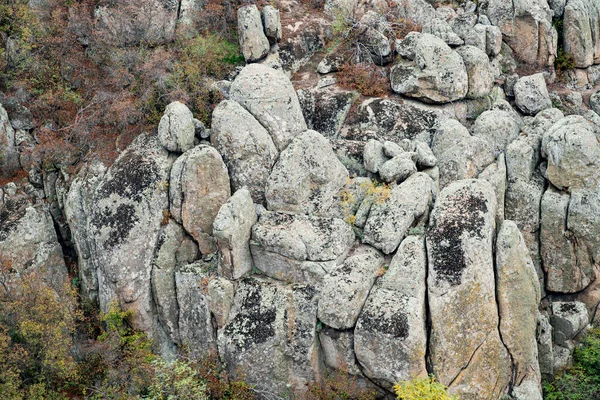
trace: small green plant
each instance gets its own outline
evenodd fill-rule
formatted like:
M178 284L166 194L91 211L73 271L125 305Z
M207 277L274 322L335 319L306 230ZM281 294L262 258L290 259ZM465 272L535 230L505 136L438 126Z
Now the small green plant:
M208 391L206 383L202 380L193 364L184 360L179 360L168 362L160 358L155 360L151 363L154 370L154 378L149 389L149 394L146 398L149 400L169 400L173 399L186 400L209 400Z
M549 400L583 400L600 398L600 328L595 328L588 333L581 343L575 350L573 356L573 367L560 373L551 381L544 384L544 399Z
M394 392L399 400L458 400L458 397L449 395L446 387L437 381L433 375L428 376L430 377L422 378L416 378L412 380L399 382L393 387Z

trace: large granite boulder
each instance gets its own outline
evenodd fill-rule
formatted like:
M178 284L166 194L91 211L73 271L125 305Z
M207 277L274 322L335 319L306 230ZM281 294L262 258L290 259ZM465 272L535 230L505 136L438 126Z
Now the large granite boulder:
M543 110L552 107L552 103L547 89L545 79L543 73L538 73L536 74L519 78L514 86L515 102L519 109L525 114L534 115Z
M249 189L253 200L257 203L263 203L265 186L267 179L278 156L278 152L269 133L253 116L235 101L225 100L214 109L211 127L211 142L222 156L230 174L232 190L236 191L245 186Z
M506 147L519 135L520 129L519 122L508 112L497 109L493 109L482 113L476 120L473 129L473 136L480 137L488 141L493 149L494 157L505 151Z
M546 156L548 160L547 176L552 184L561 189L591 188L597 186L600 182L600 145L595 134L596 129L592 123L580 116L569 116L558 121L544 134L542 144L542 154Z
M317 317L317 294L311 286L296 285L292 286L270 280L251 279L240 281L227 324L218 333L218 343L219 353L231 378L236 379L243 378L246 382L256 385L256 389L280 396L290 392L302 397L308 389L308 384L320 377L321 369L318 336L316 331Z
M446 103L462 99L467 95L469 81L466 67L461 56L454 51L441 39L431 34L412 32L396 44L396 49L400 56L390 73L390 78L393 91L408 96L417 98L423 101L435 103Z
M12 175L20 168L19 161L19 155L16 147L15 138L15 132L9 120L8 114L0 103L0 177L8 177Z
M427 265L424 238L420 236L408 236L401 244L385 275L377 281L362 309L354 331L354 346L356 357L363 368L364 374L388 390L397 382L427 375L425 360L427 343L426 316L426 275Z
M154 257L165 214L169 207L168 184L172 159L156 137L143 134L138 137L119 157L102 177L93 194L86 234L74 239L87 241L91 261L96 268L98 283L98 297L101 310L106 311L112 302L119 302L124 309L133 311L133 326L148 333L152 337L158 334L158 325L150 283Z
M237 102L253 115L256 119L270 134L276 147L280 151L286 148L295 136L306 131L307 127L302 112L297 95L290 81L282 72L260 64L250 64L243 68L231 85L228 98Z
M438 164L440 172L440 189L457 180L475 178L488 166L494 162L494 153L493 148L489 141L481 137L469 136L462 140L458 139L458 143L445 149L442 153L438 155Z
M319 284L334 265L346 255L355 240L354 233L350 225L340 219L334 218L287 214L272 212L264 212L261 216L259 222L253 226L250 246L254 263L258 270L271 277L277 279L301 283Z
M451 184L440 192L430 218L430 223L427 233L427 242L429 273L428 278L428 298L432 325L429 346L432 368L440 382L449 386L450 393L469 399L490 398L499 398L509 385L511 374L511 364L509 355L500 338L498 327L499 318L496 300L496 289L494 273L493 241L495 229L496 196L490 184L481 180L462 180Z
M316 131L306 131L295 138L292 142L280 155L267 181L266 191L267 209L275 211L282 211L296 213L325 214L333 207L334 197L347 181L349 173L335 155L328 140Z
M563 24L563 37L564 49L572 58L576 68L586 68L600 61L600 3L595 0L569 0L564 7Z
M401 184L391 189L388 199L373 202L364 227L363 242L372 245L386 254L394 252L406 235L409 229L415 225L423 218L427 217L435 190L433 181L426 173L420 172L411 176Z
M462 58L466 68L468 77L468 87L467 98L476 98L483 97L489 94L492 89L494 81L494 75L489 60L485 51L473 46L463 46L456 50L457 52Z
M230 185L228 171L220 155L213 147L206 145L200 145L183 154L174 163L169 184L170 206L170 213L199 244L200 250L203 254L213 253L216 249L213 235L213 222L220 208L230 196Z

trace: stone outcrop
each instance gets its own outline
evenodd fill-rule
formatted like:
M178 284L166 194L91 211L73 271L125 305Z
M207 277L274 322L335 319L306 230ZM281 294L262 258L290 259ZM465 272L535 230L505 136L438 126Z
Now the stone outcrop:
M205 145L200 145L185 153L174 162L169 183L170 211L171 216L184 227L187 232L198 242L202 254L213 253L216 249L213 234L213 222L220 208L230 196L230 186L227 168L218 152L212 147Z
M393 91L408 96L417 98L427 102L440 103L446 103L464 98L467 94L469 87L468 74L462 57L451 49L444 41L437 37L429 34L412 32L396 44L396 50L401 56L392 68L390 78Z
M158 136L161 143L166 149L172 152L184 152L190 149L194 146L195 126L193 116L189 108L182 103L178 102L173 102L166 107L165 112L159 123L158 130Z
M266 56L270 48L269 41L265 34L261 18L261 14L255 5L248 5L239 8L237 12L238 30L239 41L243 56L247 62L252 62L257 61Z
M295 138L286 149L282 151L267 181L266 190L267 209L274 211L283 211L297 213L320 214L326 214L333 205L334 197L343 186L348 178L348 172L335 155L328 140L316 131L306 131Z
M510 358L498 331L499 314L496 304L493 251L493 240L495 228L496 200L494 190L487 182L480 180L462 180L451 184L441 191L431 214L430 223L427 233L427 247L429 272L427 286L432 325L429 348L433 371L442 383L449 386L451 393L468 395L472 398L499 398L510 382Z
M385 275L379 279L371 291L359 316L354 333L354 346L356 357L363 368L365 375L389 390L396 382L426 376L425 356L427 344L426 315L426 255L424 238L420 236L408 236L401 244Z

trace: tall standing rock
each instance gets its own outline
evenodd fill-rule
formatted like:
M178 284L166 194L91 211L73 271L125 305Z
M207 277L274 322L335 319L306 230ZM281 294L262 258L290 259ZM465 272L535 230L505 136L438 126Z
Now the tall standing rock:
M217 244L219 251L220 262L219 263L220 275L225 276L230 279L238 279L248 272L252 269L252 258L250 253L249 242L251 235L252 226L257 222L257 217L250 193L247 188L243 188L234 193L220 209L213 222L213 233L217 240Z
M19 155L16 148L15 139L15 132L9 120L8 114L0 103L0 176L10 176L19 169Z
M600 61L600 3L594 0L569 0L564 8L563 23L563 39L565 51L570 54L576 67L579 68L586 68Z
M261 13L262 21L264 29L265 34L271 44L273 44L281 40L282 36L282 28L280 18L280 13L277 9L270 5L262 7Z
M284 150L295 136L306 131L307 127L296 92L289 79L281 72L261 64L249 64L242 70L231 85L229 95L231 100L236 101L254 116L262 126L266 128L272 138L275 145L279 151Z
M167 152L160 144L157 138L143 134L138 137L119 157L106 173L94 192L91 211L88 224L87 239L90 243L90 256L97 269L100 307L105 312L111 303L117 301L125 308L134 312L133 323L135 328L146 331L152 336L156 333L157 324L150 284L153 259L164 216L169 204L167 188L172 161Z
M246 62L254 62L260 60L268 54L270 48L268 39L264 32L261 15L256 6L252 4L239 8L237 13L238 27L238 33L241 50Z
M270 280L249 279L241 281L235 294L234 302L227 324L218 333L219 352L231 377L235 379L243 378L258 389L281 396L291 393L301 397L308 389L307 384L319 378L322 368L319 353L319 344L316 330L317 292L310 286L288 285Z
M220 103L213 112L211 142L223 157L230 174L233 192L245 186L249 189L254 201L260 204L264 201L265 185L272 168L278 156L278 152L269 134L261 124L247 111L235 101L227 100Z
M426 376L425 356L427 345L426 314L426 275L427 265L424 238L420 236L409 236L402 242L385 275L376 282L361 312L354 331L354 346L356 357L363 368L365 375L389 390L396 382Z
M316 131L307 131L295 138L289 146L282 152L267 181L266 191L267 209L275 211L314 214L326 214L334 205L334 197L345 184L348 178L348 172L333 151L328 140Z
M500 338L498 330L498 311L496 303L493 250L493 241L495 230L496 200L494 191L490 184L481 180L462 180L451 184L441 191L431 214L427 237L427 244L429 271L428 278L428 296L432 327L429 348L433 371L442 384L449 385L450 392L467 399L498 398L503 394L510 381L510 357Z
M213 236L213 222L220 208L230 196L230 184L227 168L218 152L212 147L205 145L200 145L185 153L177 159L173 166L169 187L170 203L170 213L198 243L202 253L207 254L216 251L215 242Z
M530 386L537 387L536 397L519 397L533 400L542 399L541 386L541 378L538 361L538 351L536 337L538 306L541 298L541 291L536 271L523 238L518 228L514 222L505 220L499 230L496 245L496 286L500 319L500 331L503 342L511 356L514 372L513 390L517 393Z

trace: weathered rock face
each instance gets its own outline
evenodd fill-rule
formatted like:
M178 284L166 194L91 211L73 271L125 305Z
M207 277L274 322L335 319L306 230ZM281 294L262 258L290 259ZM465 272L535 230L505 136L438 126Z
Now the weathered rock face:
M165 108L165 113L161 119L158 128L158 136L161 144L168 150L174 152L184 152L190 149L194 146L195 127L192 113L187 106L179 102L172 102Z
M419 106L416 102L410 102L403 100L398 100L375 98L364 100L360 105L355 115L350 115L340 132L340 136L347 139L367 141L369 139L375 139L395 141L401 139L418 139L429 142L439 120L437 113Z
M517 82L514 87L515 100L517 105L522 112L526 114L534 115L543 110L552 106L552 104L547 89L544 76L541 72L530 76L521 77Z
M58 241L51 216L48 212L32 206L26 202L20 201L15 197L11 198L7 198L4 205L0 205L0 261L2 290L18 290L21 279L30 279L28 274L35 274L44 283L59 293L63 293L63 285L68 284L68 276L61 247Z
M211 142L222 156L227 166L231 180L232 190L236 191L245 186L249 189L253 200L258 203L263 203L265 186L267 179L278 156L278 152L269 134L253 116L236 102L227 100L220 103L213 112Z
M544 194L541 205L541 229L540 233L541 255L547 278L546 286L548 290L556 292L569 293L577 292L585 288L593 279L594 273L592 260L584 243L581 243L572 231L567 230L569 222L574 223L568 219L570 197L568 193L561 192L549 186Z
M252 62L257 61L266 56L269 51L269 42L263 28L263 24L261 18L261 14L255 5L248 5L239 8L237 13L239 41L243 56L247 62Z
M371 291L358 319L354 333L354 347L358 361L362 365L365 375L388 390L398 381L412 379L418 376L426 376L425 357L427 342L427 332L425 327L426 261L425 244L422 236L409 236L402 242L385 275L379 279Z
M517 0L509 3L503 0L486 0L480 6L480 11L487 15L492 24L500 27L506 41L518 59L526 63L541 66L550 66L554 62L557 48L557 34L551 22L553 13L545 0Z
M151 283L153 298L156 305L159 320L170 339L174 343L182 344L179 332L179 306L177 298L176 279L176 273L181 266L194 262L198 255L198 247L179 224L173 220L169 220L168 224L164 226L159 235L154 259L152 263Z
M512 115L505 111L495 109L483 112L476 120L473 129L473 135L487 140L493 148L494 156L497 156L505 150L508 145L519 135L520 129L518 121Z
M600 4L594 0L569 0L564 7L563 24L563 39L565 51L570 54L576 67L581 68L585 68L590 66L600 60L600 43L599 39L600 31Z
M588 325L589 319L587 309L584 303L576 301L571 302L554 302L552 305L552 315L550 316L550 320L553 330L554 341L557 345L566 347L568 341L572 339Z
M489 94L493 86L493 82L494 78L492 69L490 65L489 60L485 52L485 48L482 50L473 46L463 46L456 51L461 56L466 67L468 78L468 87L467 98L476 98L485 96Z
M341 219L288 214L269 212L263 212L257 225L253 225L251 248L253 259L257 268L268 276L277 279L299 283L319 284L339 259L347 253L353 243L355 238L351 227Z
M548 160L547 177L557 188L571 189L596 187L600 181L600 176L598 172L600 168L600 145L595 134L595 126L581 116L569 116L557 122L544 134L542 144L542 154L546 156Z
M270 5L262 7L261 16L265 34L271 44L275 43L281 40L282 36L282 28L280 18L280 13L277 9Z
M232 279L238 279L251 270L253 265L249 247L252 226L257 222L257 217L250 193L247 188L243 188L234 193L220 209L213 222L213 233L217 240L217 244L220 260L219 265L220 275Z
M500 227L505 218L505 198L507 182L507 175L505 157L502 153L498 158L496 162L487 167L479 176L479 179L485 180L491 184L495 191L497 203L496 226Z
M393 91L428 102L439 103L446 103L464 98L467 94L469 88L467 71L463 59L446 44L443 40L431 34L411 32L406 38L396 44L396 49L403 58L398 60L391 70L390 78Z
M230 90L230 99L236 101L254 116L262 126L266 128L278 150L284 150L295 136L307 130L307 128L296 93L289 79L281 72L260 64L249 64L241 71L232 84Z
M500 320L499 327L502 341L510 354L514 370L513 383L518 394L521 387L533 386L537 389L533 399L542 399L541 386L541 378L538 361L538 351L536 337L538 306L541 298L540 287L536 271L523 238L515 223L507 220L503 222L498 233L496 244L496 287Z
M388 199L384 201L376 202L372 205L365 224L363 242L370 244L387 254L394 252L411 227L417 223L422 217L427 215L432 201L432 195L434 191L433 182L427 174L419 172L413 175L401 184L393 188Z
M94 191L91 211L87 225L87 235L79 237L87 241L91 260L97 271L99 302L102 310L107 310L111 302L118 301L125 309L134 310L134 326L154 335L157 328L156 319L150 286L152 263L163 219L164 212L168 209L168 202L167 184L172 163L171 159L156 137L141 135L127 149L107 171Z
M298 91L298 95L303 112L308 128L319 132L325 136L331 138L335 138L340 130L349 112L352 105L359 96L357 92L342 90L335 86L330 86L323 88L316 88Z
M225 363L231 377L236 378L241 374L248 383L256 384L257 388L277 393L294 393L300 396L307 391L307 383L319 378L322 369L316 328L317 297L315 290L310 286L290 286L265 280L251 279L241 281L236 292L233 307L230 312L227 324L218 332L218 342L219 352Z
M230 186L227 168L218 152L212 147L205 145L200 145L185 153L174 162L169 185L170 207L170 213L199 244L200 250L203 254L213 253L216 249L214 240L212 236L214 220L220 208L230 196Z
M464 179L475 178L489 165L493 163L494 159L493 148L489 141L480 137L470 136L467 139L461 140L455 145L448 148L440 155L438 155L438 164L440 171L440 187L442 188L454 181Z
M201 267L193 264L175 273L175 277L177 300L179 307L178 325L179 329L181 344L189 348L191 357L203 358L217 351L217 345L211 318L211 314L209 309L208 290L208 283L211 278L209 274L203 271Z
M451 184L441 191L431 215L427 238L429 272L428 279L429 306L432 324L429 348L433 371L442 383L450 386L450 392L465 398L499 398L510 382L510 357L500 338L498 330L498 311L496 306L494 277L493 242L495 227L496 201L493 189L487 182L479 180L463 180Z
M283 211L295 213L326 214L333 205L334 197L343 186L348 178L348 172L335 155L328 140L316 131L306 131L294 139L290 145L282 152L268 179L266 189L266 197L268 209L275 211Z
M16 149L15 138L15 132L9 120L8 114L0 103L0 176L10 176L19 169L19 155Z
M378 271L384 260L383 256L375 249L369 246L358 246L353 252L343 263L334 267L324 280L318 306L318 318L325 324L339 330L349 329L354 327L371 289L378 275Z

